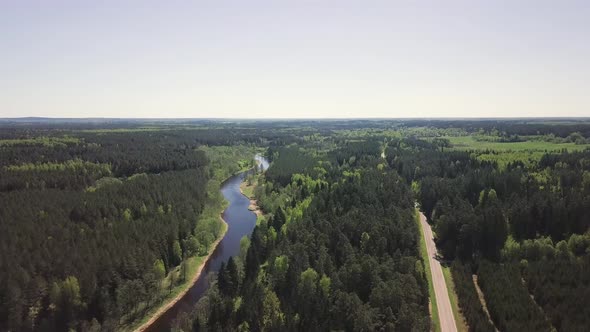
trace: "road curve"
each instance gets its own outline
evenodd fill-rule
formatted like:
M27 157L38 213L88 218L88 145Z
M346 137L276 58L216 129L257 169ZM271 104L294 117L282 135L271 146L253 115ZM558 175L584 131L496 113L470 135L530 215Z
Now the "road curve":
M436 259L437 255L437 252L433 237L432 231L430 226L427 222L424 214L420 212L419 214L421 227L425 241L432 277L433 285L437 303L441 328L441 332L456 332L457 330L456 323L454 318L445 280L440 262Z

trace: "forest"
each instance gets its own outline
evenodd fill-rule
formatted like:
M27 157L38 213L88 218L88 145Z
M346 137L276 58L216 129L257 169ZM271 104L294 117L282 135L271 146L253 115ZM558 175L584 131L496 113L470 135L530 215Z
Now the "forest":
M571 150L563 143L542 140L538 137L520 137L529 147L510 148L514 143L497 141L491 146L473 145L454 147L452 142L458 137L441 135L439 139L423 137L419 143L402 138L388 145L388 161L412 186L422 209L433 225L439 250L446 260L451 261L461 308L471 330L490 330L487 320L479 307L471 275L477 276L493 323L497 329L509 331L585 331L590 325L588 307L590 299L587 264L590 260L590 163L590 150L585 138ZM553 135L578 136L577 132L564 133L557 127ZM496 128L492 134L501 137L500 128ZM471 137L481 137L481 129ZM449 139L442 145L440 139Z
M109 330L126 330L149 309L159 305L178 283L184 282L178 269L188 269L193 257L206 255L210 245L220 235L222 226L218 219L223 203L218 192L220 178L238 170L242 160L249 161L254 153L249 141L251 136L238 136L228 131L220 136L207 131L170 130L91 130L35 129L16 129L10 127L2 131L0 167L0 330L22 331Z
M255 183L253 193L263 213L251 235L241 240L241 254L224 263L205 295L190 310L174 319L173 331L424 331L437 330L429 311L428 275L419 251L419 229L415 221L415 206L422 210L432 227L440 257L451 272L460 313L469 331L587 331L590 323L590 124L586 120L418 120L186 121L37 122L0 122L0 331L107 331L128 330L184 282L181 271L206 255L210 245L222 232L217 217L224 204L219 193L220 183L227 177L251 166L253 153L263 153L271 163L269 170L248 180Z
M376 166L382 162L378 152L378 142L373 141L365 145L371 149L366 151L354 144L343 146L322 156L317 155L317 150L299 146L268 150L275 152L271 166L257 188L256 194L264 211L274 211L259 222L250 239L246 241L242 255L228 262L219 273L217 283L195 307L194 316L179 317L176 328L184 330L233 330L272 331L301 330L322 331L330 329L356 331L389 330L429 330L428 295L423 264L417 253L418 228L414 220L414 204L410 187L393 171L382 171ZM340 165L339 160L342 155L348 156L347 161Z

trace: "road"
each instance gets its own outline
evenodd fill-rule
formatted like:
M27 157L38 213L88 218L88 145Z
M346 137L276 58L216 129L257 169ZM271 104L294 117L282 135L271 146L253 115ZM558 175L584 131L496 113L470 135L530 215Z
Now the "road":
M420 212L420 221L423 234L425 240L428 257L431 270L432 278L438 309L441 328L441 332L456 332L457 330L447 289L441 265L437 258L437 252L433 237L432 231L430 226L427 222L424 214Z

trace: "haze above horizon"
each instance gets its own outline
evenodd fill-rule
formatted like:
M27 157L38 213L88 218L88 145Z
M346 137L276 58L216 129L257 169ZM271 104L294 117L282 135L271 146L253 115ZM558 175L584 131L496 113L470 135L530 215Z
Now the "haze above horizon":
M157 1L97 2L63 1L11 1L0 3L0 118L24 117L105 118L305 118L411 118L582 117L590 115L590 20L590 3L582 1L386 1L365 2L359 1L223 1L210 2Z

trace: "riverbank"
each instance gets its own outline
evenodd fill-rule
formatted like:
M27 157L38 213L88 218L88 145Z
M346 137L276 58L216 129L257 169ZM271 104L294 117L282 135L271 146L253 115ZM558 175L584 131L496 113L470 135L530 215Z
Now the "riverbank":
M226 178L212 181L208 189L211 194L218 193L219 195L215 201L224 203L210 205L208 214L209 218L219 215L219 219L222 224L219 235L211 245L206 256L192 257L188 260L198 259L189 264L187 281L177 287L156 307L151 310L139 320L129 326L125 331L159 331L167 328L178 314L178 310L187 310L177 308L185 308L198 300L199 295L194 292L201 292L209 286L206 277L207 273L216 271L220 260L226 260L225 254L236 255L233 251L239 250L239 244L232 252L232 244L228 243L235 237L234 233L240 233L239 240L243 236L241 228L242 223L236 224L236 220L242 221L246 220L240 217L236 219L235 214L235 197L240 197L242 201L242 209L247 210L238 186L243 182L245 176L240 174L247 174L252 169L241 163L239 170ZM219 247L223 248L224 255L219 255ZM165 281L161 287L165 288ZM228 229L231 223L232 229ZM232 189L235 194L231 194ZM248 229L248 234L252 231ZM132 326L140 326L135 328Z
M256 184L253 182L250 184L247 183L247 181L243 181L240 185L240 193L249 199L249 203L248 210L249 210L256 214L257 217L261 216L264 214L262 210L258 205L257 199L255 198L254 193L254 189L256 188Z
M160 306L153 314L145 315L150 319L137 328L132 331L137 332L142 332L146 330L165 313L184 297L189 290L193 287L201 275L202 271L217 247L224 237L228 229L228 225L222 216L223 212L221 212L219 216L220 221L222 224L222 231L219 237L213 242L207 255L201 257L203 258L196 271L190 280L180 286L182 288L173 298L165 300L166 304Z

